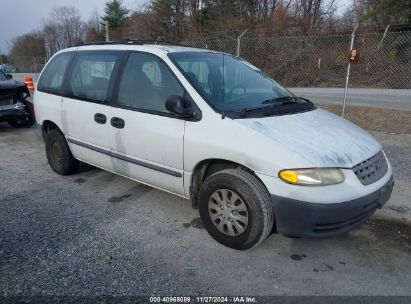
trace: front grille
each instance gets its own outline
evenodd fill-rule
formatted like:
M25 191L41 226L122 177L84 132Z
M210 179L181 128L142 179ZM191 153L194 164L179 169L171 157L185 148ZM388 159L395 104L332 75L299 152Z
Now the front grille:
M360 181L364 185L368 185L373 183L377 181L383 177L386 173L388 169L388 165L384 154L382 150L370 158L353 167L354 172Z

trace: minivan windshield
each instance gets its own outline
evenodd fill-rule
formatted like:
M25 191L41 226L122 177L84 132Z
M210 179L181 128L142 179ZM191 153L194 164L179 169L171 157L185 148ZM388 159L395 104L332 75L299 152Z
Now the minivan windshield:
M178 52L174 53L169 53L168 56L202 97L218 112L231 111L248 111L254 109L259 109L293 103L306 103L306 101L299 99L260 70L244 60L239 59L227 54L211 52Z

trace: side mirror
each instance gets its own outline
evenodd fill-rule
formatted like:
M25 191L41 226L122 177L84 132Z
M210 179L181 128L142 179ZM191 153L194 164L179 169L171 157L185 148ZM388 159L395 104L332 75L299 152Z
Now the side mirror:
M181 118L186 118L188 119L193 117L194 115L192 108L187 107L186 104L185 100L180 96L176 95L172 95L167 98L165 105L166 109L170 112L176 115L176 117Z
M6 75L8 79L12 79L14 77L10 74L6 74Z

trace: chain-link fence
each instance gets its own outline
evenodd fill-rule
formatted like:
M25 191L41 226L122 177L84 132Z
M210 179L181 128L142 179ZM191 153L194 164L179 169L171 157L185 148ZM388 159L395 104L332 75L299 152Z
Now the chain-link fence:
M40 73L47 61L48 60L44 57L14 56L9 56L8 58L7 65L5 65L8 72L15 73Z
M351 37L351 33L343 35L292 36L270 38L264 37L245 37L241 39L240 50L240 56L257 66L273 77L285 86L290 87L339 87L345 83ZM411 89L411 32L371 33L356 33L354 47L360 51L360 60L352 66L351 87L398 89ZM236 54L237 50L237 39L209 40L193 40L186 43L192 46Z
M233 54L239 52L240 56L260 68L280 83L298 95L309 98L323 107L336 113L341 114L344 97L344 89L346 81L350 50L351 33L334 35L267 37L252 37L247 35L242 38L239 49L237 39L202 40L190 41L192 46L221 51ZM359 53L359 60L351 65L347 95L346 117L368 130L392 133L411 134L411 32L359 32L354 35L354 47Z

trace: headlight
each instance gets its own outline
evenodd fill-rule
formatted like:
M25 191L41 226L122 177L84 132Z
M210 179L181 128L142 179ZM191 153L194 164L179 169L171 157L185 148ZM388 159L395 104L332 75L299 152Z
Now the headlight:
M314 168L312 169L297 169L283 170L279 172L279 177L284 181L291 184L302 185L319 185L317 186L337 184L344 181L344 176L341 170L336 168Z

